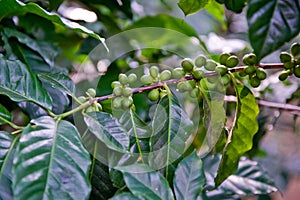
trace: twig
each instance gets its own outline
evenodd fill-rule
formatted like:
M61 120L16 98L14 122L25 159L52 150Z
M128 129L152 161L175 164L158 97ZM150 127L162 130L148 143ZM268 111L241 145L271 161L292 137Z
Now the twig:
M257 100L258 105L267 107L282 110L287 111L295 115L299 115L300 117L300 107L295 105L290 104L280 103L272 102L264 100ZM225 96L224 99L227 102L236 102L237 100L235 96Z

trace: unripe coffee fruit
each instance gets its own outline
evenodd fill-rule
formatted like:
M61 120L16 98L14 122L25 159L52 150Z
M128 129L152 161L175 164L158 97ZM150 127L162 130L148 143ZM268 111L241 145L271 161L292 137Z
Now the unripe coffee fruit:
M184 71L189 72L191 72L192 71L194 67L193 62L191 59L187 58L186 58L182 60L181 65Z
M195 64L197 67L201 67L205 65L206 63L207 58L203 55L198 55L200 56L197 56L195 60Z
M160 94L158 89L153 89L148 93L148 97L151 101L155 101L159 98Z
M153 66L151 67L150 67L149 71L151 76L154 78L158 77L159 72L159 68L157 66Z

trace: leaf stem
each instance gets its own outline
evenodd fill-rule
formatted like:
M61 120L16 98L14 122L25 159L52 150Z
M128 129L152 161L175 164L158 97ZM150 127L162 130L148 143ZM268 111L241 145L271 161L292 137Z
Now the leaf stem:
M19 126L17 125L12 122L11 122L8 120L0 116L0 120L3 121L10 126L15 129L19 130L23 130L24 128L25 127Z

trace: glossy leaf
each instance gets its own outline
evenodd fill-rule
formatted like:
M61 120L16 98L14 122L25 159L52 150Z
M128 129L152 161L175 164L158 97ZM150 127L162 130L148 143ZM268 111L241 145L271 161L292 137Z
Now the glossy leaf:
M241 13L244 7L245 7L248 0L225 0L225 4L226 8L233 11L237 13Z
M182 109L177 99L172 94L168 94L162 98L159 102L155 111L154 116L152 123L152 128L153 132L150 141L150 145L151 151L149 154L149 158L150 166L156 169L160 169L167 166L179 158L183 154L187 147L186 141L191 134L192 134L193 124L186 112Z
M188 200L197 199L198 196L202 190L206 181L201 159L195 154L197 153L193 153L180 162L175 172L175 175L173 183L174 183L174 188L176 199Z
M94 157L93 162L91 168L92 169L90 173L91 173L91 178L92 189L90 197L90 199L107 199L113 196L117 189L112 185L112 181L110 180L109 171L108 167L95 158Z
M128 192L123 192L119 194L118 194L111 198L109 199L112 200L142 200L145 199L140 196L138 197Z
M127 131L128 129L129 136L139 138L148 138L150 137L152 132L151 127L148 126L136 113L131 110L124 112L119 121L121 121L120 122Z
M49 110L53 109L52 108L52 101L48 94L37 79L37 77L27 70L25 65L19 61L14 61L6 60L0 57L0 73L2 76L0 80L0 93L8 96L12 100L17 102L26 101L30 101L36 104Z
M45 41L38 41L33 39L27 35L21 32L17 31L13 29L8 28L4 28L3 31L7 38L11 38L13 37L17 39L20 43L25 45L42 57L43 61L47 63L49 66L53 67L54 65L54 60L58 53L58 52L54 45L49 43ZM26 62L28 58L24 58L24 60L27 64L31 64L30 63ZM24 54L23 51L22 54Z
M53 113L58 114L62 113L67 110L70 105L70 101L68 95L73 96L75 90L75 86L73 82L67 75L60 73L49 73L47 74L38 74L38 77L41 81L44 87L48 92L50 94L51 98L55 100L54 102L53 100Z
M13 159L15 151L15 148L19 137L14 137L9 133L4 131L0 131L0 183L0 199L3 199L8 200L13 198L12 195L13 195L12 186L11 188L12 182L12 173Z
M38 74L38 78L44 82L49 82L47 83L51 84L52 88L59 90L71 96L74 94L75 88L74 82L70 79L70 77L66 75L61 73L48 74L42 73L44 74Z
M85 114L84 119L87 125L89 130L101 141L104 142L107 147L117 151L123 152L127 152L127 151L129 147L129 137L126 131L119 123L116 118L109 114L104 112L91 112Z
M279 190L276 188L272 179L257 162L249 160L244 157L242 157L239 162L238 169L235 174L228 177L217 189L207 192L207 196L211 199L215 200L222 199L234 199L234 196L238 195L243 196L254 194L260 195L263 194L268 194ZM217 170L217 166L220 161L221 157L219 155L214 157L207 158L204 160L204 164L206 171L206 176L208 180L207 184L209 187L213 187L213 177Z
M70 122L64 121L56 121L50 117L46 116L31 121L31 124L26 127L22 133L15 154L13 170L13 195L19 199L47 199L51 198L58 199L88 199L90 192L90 184L88 179L90 164L90 156L83 146L81 142L80 136L76 128Z
M158 172L154 171L147 166L142 164L134 164L136 165L127 166L123 168L118 168L123 174L125 182L130 191L136 196L141 196L142 198L149 199L156 199L167 200L174 199L174 197L171 189L166 179ZM128 173L126 168L130 169L130 173L129 171Z
M203 79L200 83L201 83L201 92L203 96L203 109L204 115L200 125L204 127L202 129L200 126L200 133L199 131L194 139L194 144L196 144L197 150L197 155L202 156L210 152L214 148L220 137L224 128L226 119L226 115L224 107L224 91L217 91L212 88L208 88L207 80Z
M147 16L137 21L131 26L130 26L126 29L131 29L145 27L159 27L172 30L177 31L184 34L188 36L193 36L197 38L198 38L198 35L196 31L188 24L181 19L169 16L170 15L162 14L158 14L160 15L152 16Z
M276 50L280 47L286 42L291 40L291 39L299 34L300 28L300 5L298 0L288 0L290 1L282 0L250 0L248 6L247 14L247 18L249 29L249 35L250 41L255 53L258 57L260 59Z
M252 148L253 138L258 130L258 123L256 119L259 112L259 109L255 97L247 87L239 84L235 84L235 88L237 97L237 104L236 108L235 119L232 130L229 134L227 141L219 167L217 176L215 179L217 186L221 184L226 178L236 172L238 165L239 159L241 156Z
M61 25L75 31L86 34L104 43L104 39L99 36L92 31L77 23L68 20L54 13L50 13L42 8L38 5L32 2L25 4L23 2L16 0L4 0L0 1L0 20L1 20L5 17L7 17L15 15L22 15L26 13L30 13L35 14L53 22L54 23Z
M186 16L191 14L195 13L204 8L209 1L207 0L181 0L177 3L180 8L184 13Z
M1 120L2 119L9 121L11 121L11 115L9 111L3 106L0 104L0 124L1 125L6 123L5 121Z

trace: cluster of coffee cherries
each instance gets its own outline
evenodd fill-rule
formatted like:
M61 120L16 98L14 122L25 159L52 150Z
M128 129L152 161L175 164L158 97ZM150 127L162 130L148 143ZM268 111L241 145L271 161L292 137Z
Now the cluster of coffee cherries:
M248 66L242 71L238 74L242 77L247 76L249 76L250 83L252 87L256 88L260 86L262 80L264 80L267 78L267 74L265 70L263 68L257 67L259 68L255 67L258 65L258 60L256 55L252 53L250 53L243 56L243 63Z
M130 88L130 84L134 83L137 79L137 78L136 74L132 73L127 76L126 74L121 73L120 75L119 73L118 81L113 81L111 85L111 86L113 89L113 93L116 97L113 99L112 103L113 107L118 109L119 108L127 109L133 106L133 100L132 95L133 91L131 87Z
M170 70L167 70L167 69L160 72L159 73L159 68L156 66L151 66L149 70L149 74L146 74L141 77L140 80L144 85L149 85L158 83L162 81L166 81L170 79L171 79L172 75ZM165 90L162 88L157 88L150 90L150 92L148 93L148 97L150 100L155 101L161 98L167 94L166 90Z
M290 76L294 74L296 77L300 78L300 44L298 43L294 43L291 45L290 52L291 53L286 52L282 52L280 55L280 59L283 64L284 70L280 73L279 78L279 80L283 81L287 79Z
M90 88L86 91L86 95L88 96L79 96L78 99L78 103L81 104L82 104L95 97L96 95L96 90L92 88ZM87 112L102 111L102 107L101 104L96 101L94 101L93 104L85 109L85 112Z

